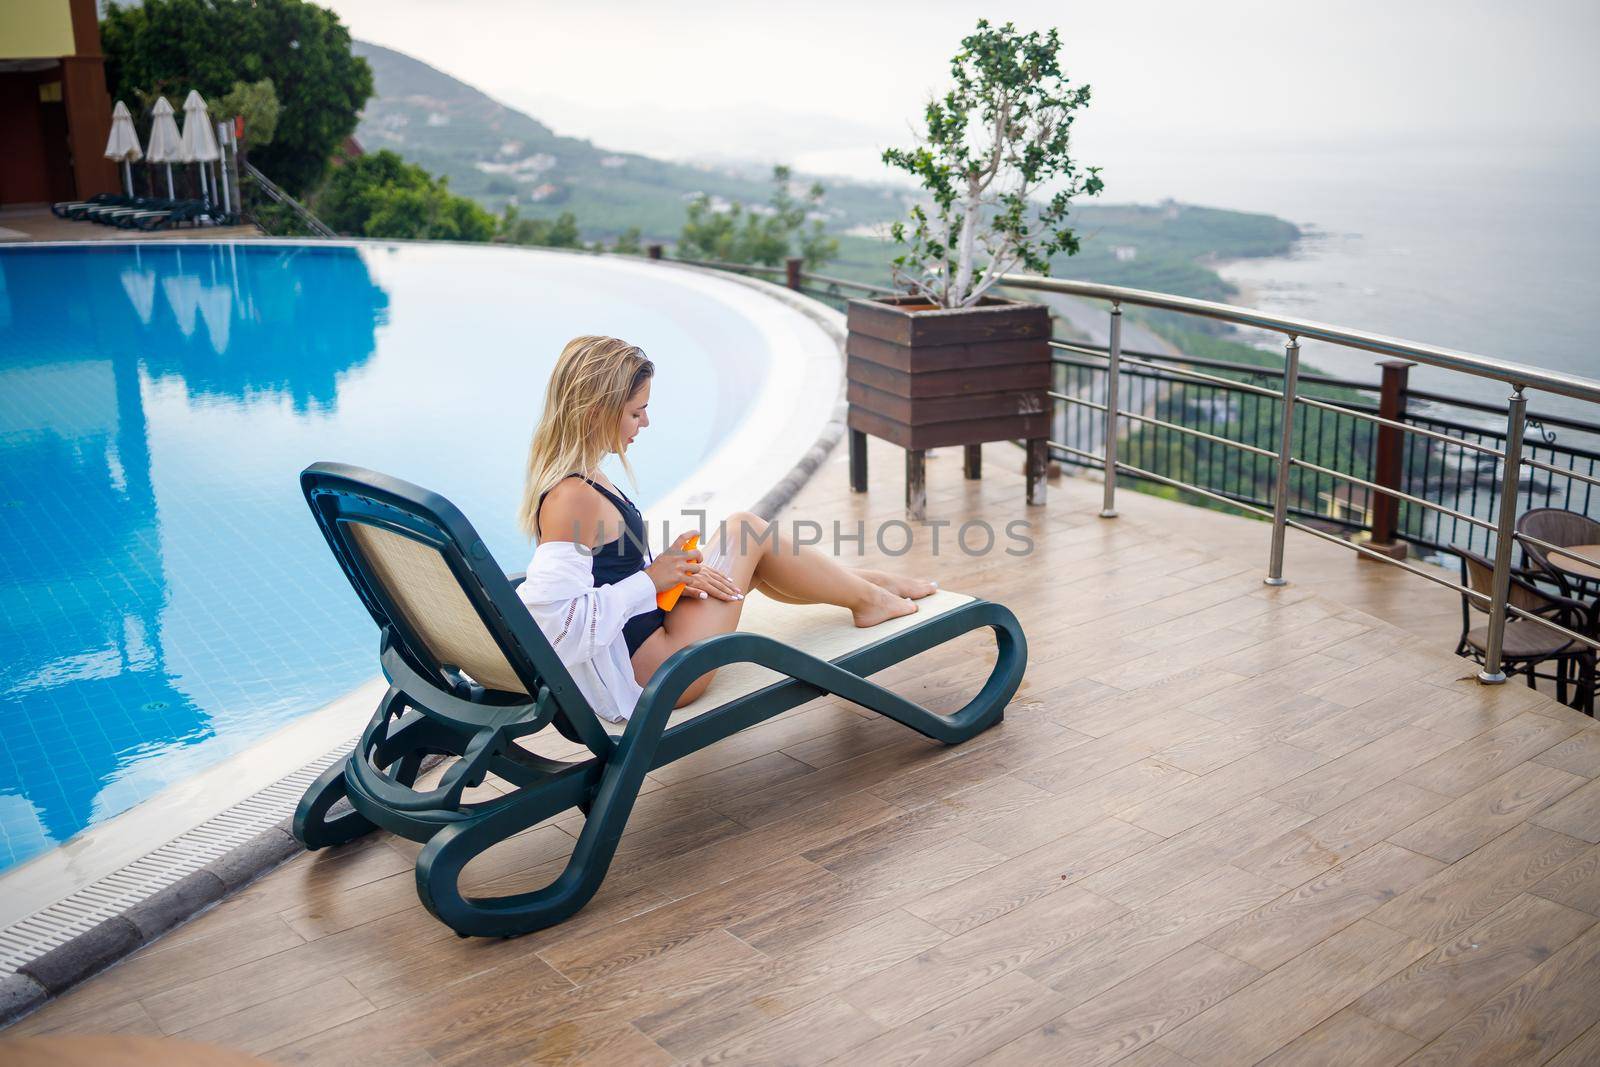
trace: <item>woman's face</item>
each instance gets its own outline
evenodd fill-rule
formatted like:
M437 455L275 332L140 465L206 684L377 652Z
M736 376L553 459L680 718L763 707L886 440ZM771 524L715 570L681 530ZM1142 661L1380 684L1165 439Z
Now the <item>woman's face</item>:
M620 419L619 438L623 443L624 448L630 445L640 430L649 425L649 418L646 410L650 395L650 381L646 380L642 387L624 405Z

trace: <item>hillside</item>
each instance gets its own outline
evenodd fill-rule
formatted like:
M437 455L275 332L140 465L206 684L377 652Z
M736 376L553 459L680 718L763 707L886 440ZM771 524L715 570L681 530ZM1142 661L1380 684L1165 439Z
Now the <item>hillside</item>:
M612 235L637 226L648 238L671 239L681 230L685 201L697 193L746 202L766 202L771 184L726 171L661 161L638 154L608 151L584 139L558 136L542 123L407 55L359 40L352 49L372 66L375 91L362 115L356 136L367 150L390 149L450 180L451 188L499 212L514 196L524 216L552 217L566 210L575 213L587 236ZM830 188L826 206L831 225L840 229L897 215L904 205L905 193L888 187L855 185Z

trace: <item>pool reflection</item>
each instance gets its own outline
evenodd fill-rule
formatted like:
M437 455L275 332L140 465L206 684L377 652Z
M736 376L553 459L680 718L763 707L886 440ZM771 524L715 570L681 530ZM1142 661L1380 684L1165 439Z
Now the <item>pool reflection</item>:
M163 548L179 531L164 530L154 478L148 407L173 390L193 401L284 405L299 414L334 409L339 378L369 360L389 301L356 249L294 247L241 253L229 245L173 245L93 252L42 249L0 259L0 600L0 730L0 867L21 860L138 800L180 773L182 761L153 759L215 736L208 701L196 700L195 653L169 657L167 632L193 633L193 624L170 618L175 593ZM224 574L209 595L230 597Z

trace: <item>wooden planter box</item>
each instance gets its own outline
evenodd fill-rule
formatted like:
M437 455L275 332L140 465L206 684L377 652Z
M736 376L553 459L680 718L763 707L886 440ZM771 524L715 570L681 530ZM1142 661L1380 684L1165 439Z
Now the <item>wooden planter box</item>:
M866 490L866 434L876 436L907 449L907 510L915 519L925 517L925 450L958 444L966 448L966 477L979 478L982 442L1023 439L1028 442L1028 503L1044 504L1044 467L1050 419L1050 316L1043 305L986 297L975 308L943 310L912 296L850 300L848 309L847 388L852 490Z

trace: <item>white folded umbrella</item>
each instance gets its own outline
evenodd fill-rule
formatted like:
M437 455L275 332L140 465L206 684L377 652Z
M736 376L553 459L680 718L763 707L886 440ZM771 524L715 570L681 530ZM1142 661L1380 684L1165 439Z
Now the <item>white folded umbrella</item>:
M110 133L104 154L106 158L121 162L124 171L126 195L132 196L131 172L130 163L141 159L143 155L130 113L123 101L118 101L115 105Z
M205 165L220 158L220 151L204 100L197 91L191 90L184 102L185 115L181 137L184 161L200 163L202 195L208 195Z
M154 107L152 124L146 155L147 163L165 163L169 198L174 196L171 164L175 162L181 163L186 161L183 143L172 106L164 97L159 97Z

